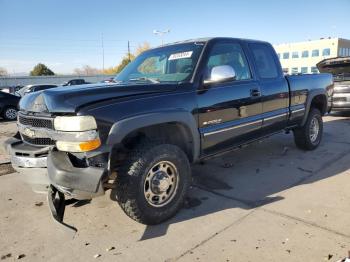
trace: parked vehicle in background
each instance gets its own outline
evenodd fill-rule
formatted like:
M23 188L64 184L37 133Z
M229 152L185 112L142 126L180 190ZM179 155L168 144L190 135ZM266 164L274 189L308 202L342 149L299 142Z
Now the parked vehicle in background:
M45 191L49 185L48 200L52 214L57 221L62 222L66 203L64 198L88 199L104 194L108 189L112 189L111 198L117 200L124 212L133 219L144 224L157 224L173 216L182 206L191 181L191 171L190 164L215 156L282 131L293 131L296 146L304 150L315 150L321 142L323 130L322 116L327 112L329 91L334 86L331 74L284 76L277 55L270 43L258 41L229 38L207 38L180 42L145 51L117 75L115 84L99 84L70 88L62 87L28 95L21 99L18 126L23 141L14 138L7 142L14 168L27 176L48 176L47 184L42 185Z
M350 111L350 57L339 57L333 58L323 60L317 64L317 66L320 72L324 72L331 73L334 79L334 91L332 97L332 111Z
M20 100L20 97L7 93L1 92L0 90L0 116L5 119L8 120L14 120L17 118L18 104Z
M101 83L114 83L114 81L115 83L114 78L107 78L109 79L102 80Z
M57 87L57 85L47 84L43 84L39 85L29 85L25 86L15 93L17 94L21 97L22 97L27 94L30 93L44 90Z
M73 79L69 81L68 81L61 85L63 86L67 86L78 85L89 84L91 83L87 82L83 79Z

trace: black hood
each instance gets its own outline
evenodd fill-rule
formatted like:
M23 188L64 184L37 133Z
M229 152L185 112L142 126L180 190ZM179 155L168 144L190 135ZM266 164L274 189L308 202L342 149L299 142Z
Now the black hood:
M335 58L325 59L320 62L317 64L318 70L322 73L330 73L334 75L334 76L339 75L350 75L350 57L337 57Z
M77 109L85 105L111 99L131 97L156 93L170 92L176 89L177 85L172 84L170 85L155 84L143 85L138 84L136 85L123 85L106 83L108 84L94 84L71 86L63 86L29 94L23 97L20 102L20 110L31 112L62 113L75 113Z

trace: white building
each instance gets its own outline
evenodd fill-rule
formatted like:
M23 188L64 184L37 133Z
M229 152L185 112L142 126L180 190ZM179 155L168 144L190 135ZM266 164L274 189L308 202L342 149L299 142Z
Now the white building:
M350 40L339 38L325 38L327 39L320 38L322 39L303 42L290 43L284 44L279 44L273 45L278 55L284 72L288 74L296 74L300 73L304 74L311 73L318 73L316 65L317 63L326 58L341 56L350 56Z

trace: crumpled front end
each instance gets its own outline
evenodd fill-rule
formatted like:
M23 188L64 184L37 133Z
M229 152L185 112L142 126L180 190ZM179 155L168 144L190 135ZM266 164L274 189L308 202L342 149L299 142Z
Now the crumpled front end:
M63 221L64 209L66 205L66 197L73 199L90 199L104 194L104 183L108 178L108 162L109 152L105 147L101 146L97 125L93 117L89 116L76 116L72 115L60 116L55 115L45 112L37 112L19 111L17 124L20 138L12 138L6 141L7 149L11 157L11 161L13 166L32 187L35 192L44 193L48 194L49 205L54 218L61 223Z

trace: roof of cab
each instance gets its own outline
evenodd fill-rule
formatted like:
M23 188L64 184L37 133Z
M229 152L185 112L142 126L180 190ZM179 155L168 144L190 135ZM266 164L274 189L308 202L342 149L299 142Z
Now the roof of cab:
M269 42L259 40L247 39L240 38L222 37L202 37L204 38L199 38L189 39L181 41L174 42L162 45L157 47L176 45L179 44L189 43L202 42L206 42L217 39L226 40L224 39L231 40L236 40L244 42L252 42L267 43Z

